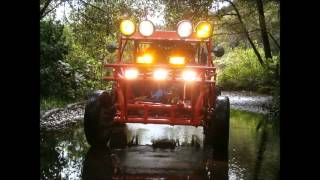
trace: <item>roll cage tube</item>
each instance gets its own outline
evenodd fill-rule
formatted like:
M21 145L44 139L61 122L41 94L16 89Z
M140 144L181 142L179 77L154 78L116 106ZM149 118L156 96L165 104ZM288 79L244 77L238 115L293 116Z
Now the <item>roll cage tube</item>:
M211 52L209 51L211 46L211 41L206 42L200 41L201 42L197 42L197 52L196 52L198 55L199 61L198 63L201 65L206 65L210 67L214 66L213 65L212 61L212 57L210 54ZM118 63L123 62L123 58L122 57L127 44L128 40L127 38L120 38L120 42L119 49L120 49L118 55L118 59L117 61ZM203 50L204 50L201 46L203 45L201 44L205 44L206 45L207 57L206 64L199 63L201 61L202 61L201 57L202 57L204 52ZM134 40L134 46L133 57L135 60L136 56L138 45L138 44L142 42L138 40ZM157 40L152 41L155 42L159 40ZM124 40L124 44L123 42Z

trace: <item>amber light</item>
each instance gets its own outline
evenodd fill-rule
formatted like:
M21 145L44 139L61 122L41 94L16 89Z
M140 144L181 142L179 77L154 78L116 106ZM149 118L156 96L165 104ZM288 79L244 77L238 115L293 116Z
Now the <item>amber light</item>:
M196 36L199 38L204 39L209 38L212 34L213 29L212 28L211 24L205 21L201 21L201 23L200 21L196 27Z
M120 31L123 35L128 36L132 35L135 31L135 25L133 21L129 20L123 20L120 24Z
M144 54L143 56L138 56L137 59L137 63L146 64L151 64L153 61L153 59L152 55L148 54Z
M172 64L179 65L185 64L185 57L170 57L169 61L171 65Z

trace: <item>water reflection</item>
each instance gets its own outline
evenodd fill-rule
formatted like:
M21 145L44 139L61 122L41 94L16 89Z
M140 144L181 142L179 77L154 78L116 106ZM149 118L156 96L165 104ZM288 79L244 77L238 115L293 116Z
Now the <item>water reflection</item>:
M230 180L247 179L277 179L279 174L279 136L277 131L268 123L263 123L260 129L256 130L260 123L265 121L264 116L252 113L237 111L232 111L230 125L229 158L228 164L224 162L213 162L211 155L210 148L203 147L203 138L202 127L194 127L159 125L127 124L128 131L127 136L131 145L123 149L110 149L106 147L94 148L89 148L83 133L83 124L80 123L71 128L60 131L45 132L41 132L40 149L41 162L40 171L40 179L89 179L110 179L111 175L113 179L143 179L150 178L159 179L163 178L172 179L226 179L227 172ZM175 149L160 148L154 149L150 145L156 141L160 141L165 139L168 142L175 142ZM144 171L148 168L149 171Z
M89 147L84 136L82 123L74 125L71 129L67 129L56 131L47 131L41 132L40 147L40 179L46 180L47 179L78 179L81 175L81 171L83 158Z
M191 144L193 140L196 140L202 147L202 142L204 137L203 134L203 128L201 127L183 126L178 125L174 126L169 125L139 124L135 124L131 123L133 124L127 124L128 131L128 135L129 139L136 138L138 139L138 144L141 145L152 145L153 141L166 139L169 140L173 140L175 141L182 146Z
M113 170L111 154L110 149L107 147L91 147L87 153L86 156L85 160L83 161L82 178L84 180L108 180L112 179Z

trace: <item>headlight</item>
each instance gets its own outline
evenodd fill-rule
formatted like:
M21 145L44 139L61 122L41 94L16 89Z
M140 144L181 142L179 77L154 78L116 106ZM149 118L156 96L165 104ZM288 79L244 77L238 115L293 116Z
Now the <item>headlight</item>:
M120 24L120 30L123 35L128 36L132 35L135 31L135 25L133 21L129 20L123 20Z
M187 70L188 71L183 71L182 76L185 81L194 81L196 78L196 72L195 71Z
M196 29L196 36L199 38L204 39L209 38L212 34L213 29L212 28L211 24L205 21L201 21L197 24Z
M139 25L139 31L141 35L146 36L151 36L153 33L155 28L154 27L153 23L151 21L145 20L146 21L142 21Z
M153 59L152 55L148 54L144 54L143 56L138 56L137 59L137 63L146 64L151 64L153 61Z
M138 74L138 70L136 69L128 69L126 70L125 71L125 78L128 79L133 79L137 78Z
M154 79L158 80L162 80L166 79L168 72L167 70L161 69L157 69L159 70L155 70L153 74Z
M181 20L178 24L177 31L178 35L182 38L186 38L190 36L191 35L193 31L192 24L190 21L184 20L182 22Z
M185 64L185 57L170 57L169 61L171 65L172 64L179 65Z

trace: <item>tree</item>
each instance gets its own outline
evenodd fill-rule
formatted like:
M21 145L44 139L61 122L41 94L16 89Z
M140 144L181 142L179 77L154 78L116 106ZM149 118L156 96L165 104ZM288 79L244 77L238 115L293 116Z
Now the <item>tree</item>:
M256 0L258 12L259 12L259 23L261 31L261 35L263 43L264 50L266 59L271 58L272 58L270 44L269 42L267 30L265 20L263 5L262 0Z
M277 14L279 7L278 2L269 1L265 1L263 5L262 0L251 0L241 1L223 0L224 2L228 2L231 6L220 9L217 13L214 13L213 16L217 16L219 21L218 25L222 32L217 34L231 36L232 39L238 41L240 40L242 35L249 42L250 46L256 54L257 58L261 65L268 64L267 59L272 59L271 46L269 40L269 36L274 44L274 51L279 53L279 48L280 46L272 34L273 33L279 34L279 18ZM257 49L257 45L255 45L254 41L257 41L259 45L263 46L265 59L263 59L261 55ZM264 8L264 4L267 5L267 14ZM239 43L232 43L236 45L239 45ZM233 18L231 17L236 17L237 21ZM256 33L260 31L260 35ZM226 33L225 31L229 32L231 33ZM229 39L226 40L230 40L230 36Z
M45 17L50 13L52 12L64 2L67 0L40 0L40 20L41 20Z
M68 68L67 65L65 66L62 63L65 56L69 52L69 48L66 42L65 36L63 34L63 28L65 27L58 22L51 20L46 21L41 21L40 24L40 83L41 97L44 97L52 95L58 95L62 91L61 89L66 86L62 83L65 82L67 78L61 77L65 74L59 71L64 67L67 72ZM66 72L66 76L70 73Z
M240 14L238 9L234 3L230 0L225 0L228 2L229 2L234 9L236 13L236 15L246 36L257 57L259 62L263 67L265 64L257 48L253 42L245 25Z

